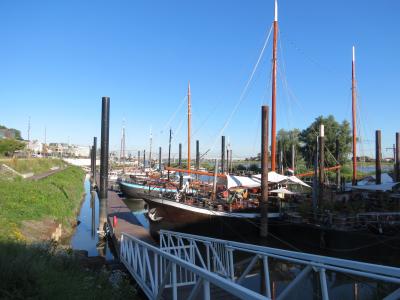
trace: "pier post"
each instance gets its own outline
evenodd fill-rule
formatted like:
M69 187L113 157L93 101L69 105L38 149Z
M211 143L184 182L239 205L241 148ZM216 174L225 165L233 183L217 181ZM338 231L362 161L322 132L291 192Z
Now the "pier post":
M180 169L182 169L182 145L183 144L179 143L179 147L178 164ZM183 184L183 176L181 172L179 174L179 188L181 191Z
M199 170L200 166L200 153L199 144L199 140L196 140L196 170ZM199 175L196 175L196 179L198 180L199 179Z
M92 146L93 152L93 174L92 187L96 187L97 185L97 172L96 168L97 152L97 137L93 137L93 148Z
M109 156L109 125L110 103L110 97L102 97L102 105L101 128L101 150L100 177L100 195L99 199L100 203L99 226L99 231L103 231L105 225L107 221L107 213L106 209L107 205L108 183Z
M169 143L168 158L168 167L170 167L171 157L171 147L172 133L172 129L170 129L169 134ZM168 182L170 179L170 173L169 169L167 174L168 178Z
M324 159L325 161L324 154L325 141L324 138L324 126L322 123L320 126L320 132L318 141L319 141L319 192L319 206L321 207L323 206L324 198L324 181L325 177L324 166Z
M108 171L109 149L109 123L110 101L110 97L102 97L102 105L101 128L101 154L100 177L100 199L107 199L108 179Z
M218 159L215 159L214 166L215 166L214 169L213 184L213 188L211 198L213 200L217 199L216 198L216 192L217 182L218 166Z
M295 146L296 145L292 144L291 155L291 168L292 166L293 175L295 175Z
M226 154L226 168L228 175L230 171L229 156L229 150L227 147Z
M225 173L225 163L224 165L225 161L225 136L222 136L221 139L221 172L222 174Z
M268 126L269 120L268 122L269 106L262 106L262 118L261 147L261 190L260 213L260 237L267 237L268 233L268 159L269 161L268 152Z
M161 158L162 154L162 149L163 148L159 147L159 171L162 172L162 156Z
M230 173L234 172L233 171L232 155L232 149L230 149Z
M278 140L278 172L283 175L283 158L282 141Z
M196 170L199 170L200 166L200 153L199 144L199 140L196 140Z
M318 155L318 149L319 145L318 140L317 138L316 145L316 150L314 154L314 172L312 190L312 199L313 211L314 221L316 218L317 209L318 191L318 178L317 180L318 174L318 160L319 162Z
M399 182L400 180L400 134L398 131L396 134L396 142L395 149L396 147L395 154L395 168L396 180L394 181Z
M90 169L91 181L93 184L93 176L94 178L93 173L94 175L93 168L93 146L91 146L90 149Z
M335 154L335 158L338 164L340 164L340 150L339 152L340 146L339 139L336 139ZM336 172L336 182L337 190L341 190L341 182L340 184L341 175L340 168L338 168ZM357 180L356 183L357 185Z
M381 132L380 130L376 130L376 146L375 144L376 150L375 160L376 174L376 184L381 184L381 160L382 156L381 151Z

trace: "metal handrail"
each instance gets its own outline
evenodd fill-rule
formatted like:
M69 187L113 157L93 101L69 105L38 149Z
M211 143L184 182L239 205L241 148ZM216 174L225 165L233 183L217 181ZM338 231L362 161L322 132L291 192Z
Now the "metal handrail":
M297 263L319 267L322 267L326 269L365 277L400 284L400 268L374 264L356 261L311 254L280 249L262 246L212 238L164 230L160 230L160 236L169 235L197 241L222 243L228 248L246 252L254 254L263 255Z
M172 296L173 299L178 299L178 287L179 289L177 267L187 270L195 275L196 280L190 298L194 297L202 285L204 299L210 299L210 283L222 289L226 292L242 299L252 299L257 300L266 299L270 299L220 276L162 250L126 233L122 233L121 238L120 257L121 261L127 268L149 299L159 299L164 291L167 281L171 280ZM163 264L166 268L162 268Z

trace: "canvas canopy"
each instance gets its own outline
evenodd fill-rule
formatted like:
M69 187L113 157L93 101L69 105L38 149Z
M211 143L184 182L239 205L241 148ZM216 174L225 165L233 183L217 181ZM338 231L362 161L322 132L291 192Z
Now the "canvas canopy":
M228 175L226 176L227 180L227 188L238 187L243 187L250 188L261 187L261 174L258 174L251 177L241 176L234 176ZM285 176L277 173L273 171L268 173L268 183L279 183L284 182L296 184L309 187L308 185L298 178L294 176Z
M300 179L293 175L291 176L285 176L277 173L273 171L270 171L268 174L268 182L273 183L280 183L286 181L286 182L291 183L298 184L303 186L310 187L309 185L305 183ZM261 174L256 174L258 175L253 175L252 178L256 178L261 181Z
M226 176L227 180L227 188L229 189L233 187L238 187L238 186L242 187L253 188L259 187L261 186L261 182L250 177L242 176L234 176L228 175Z
M280 189L271 190L270 193L276 193L287 194L291 195L293 194L297 194L297 193L290 191L284 188L278 188Z

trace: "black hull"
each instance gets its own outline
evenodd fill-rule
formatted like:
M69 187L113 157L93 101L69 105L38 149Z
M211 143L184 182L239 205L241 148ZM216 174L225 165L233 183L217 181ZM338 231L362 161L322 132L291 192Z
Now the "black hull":
M171 230L187 233L262 245L337 257L352 259L395 266L400 266L400 258L398 254L400 247L400 238L399 234L392 236L379 235L365 231L343 231L318 227L313 225L290 223L276 219L270 219L268 224L269 234L268 238L264 239L259 236L259 217L242 218L203 214L157 202L148 196L144 198L150 209L156 209L154 217L160 221L150 221L150 232L156 239L160 229Z

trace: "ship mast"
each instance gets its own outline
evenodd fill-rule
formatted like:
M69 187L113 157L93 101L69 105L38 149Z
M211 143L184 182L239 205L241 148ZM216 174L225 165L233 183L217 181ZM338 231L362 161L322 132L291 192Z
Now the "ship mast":
M190 85L190 81L188 84L188 96L187 94L188 100L188 133L187 131L188 137L188 150L187 167L189 171L190 169L190 161L191 163L190 152L191 151L190 147L191 125L191 100Z
M271 137L271 170L274 171L276 170L276 87L277 65L277 49L278 27L278 7L277 0L275 0L275 16L273 26L274 30L273 41L273 58L272 65L273 63L272 70L272 116Z
M353 45L352 52L352 115L353 137L353 171L352 184L355 185L357 184L357 146L356 144L357 140L356 119L356 89L355 68L355 48Z

